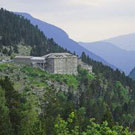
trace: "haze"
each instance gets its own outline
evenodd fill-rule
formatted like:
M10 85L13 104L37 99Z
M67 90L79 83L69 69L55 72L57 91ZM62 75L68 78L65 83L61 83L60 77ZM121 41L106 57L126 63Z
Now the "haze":
M115 36L124 34L133 33L135 32L135 26L134 28L135 20L135 10L134 6L135 4L135 0L0 0L0 7L2 7L6 9L11 11L24 12L30 13L32 15L44 21L52 24L57 26L61 28L67 32L71 38L77 41L92 41L101 40Z

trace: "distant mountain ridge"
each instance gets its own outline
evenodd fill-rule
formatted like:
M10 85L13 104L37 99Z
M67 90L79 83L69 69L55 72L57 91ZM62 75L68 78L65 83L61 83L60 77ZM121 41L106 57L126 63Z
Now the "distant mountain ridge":
M131 78L134 80L135 80L135 66L130 73L129 76Z
M132 34L128 34L119 36L105 40L103 41L111 43L122 49L131 51L134 50L135 52L135 33L130 33Z
M27 19L31 21L30 22L34 25L37 25L40 30L43 31L44 34L49 38L53 38L55 42L61 46L62 47L72 52L77 52L75 53L79 56L84 52L91 58L94 60L95 60L111 67L114 69L117 69L112 65L110 64L100 57L96 55L90 51L85 48L81 46L76 42L69 38L69 37L66 32L65 32L61 29L55 26L42 21L38 19L34 18L29 14L25 13L22 13L16 12L16 14L23 16Z
M86 43L80 42L78 43L87 49L90 50L97 55L101 57L108 62L117 67L121 70L125 72L127 76L129 74L131 70L135 67L135 51L128 51L120 48L116 46L116 45L109 42L107 42L107 40L103 41L94 42Z

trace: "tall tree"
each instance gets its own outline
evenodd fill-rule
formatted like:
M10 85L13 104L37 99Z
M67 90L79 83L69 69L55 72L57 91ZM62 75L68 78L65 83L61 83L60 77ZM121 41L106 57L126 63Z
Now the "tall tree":
M6 104L5 93L5 92L0 86L0 135L13 135L11 121L10 123L9 110Z

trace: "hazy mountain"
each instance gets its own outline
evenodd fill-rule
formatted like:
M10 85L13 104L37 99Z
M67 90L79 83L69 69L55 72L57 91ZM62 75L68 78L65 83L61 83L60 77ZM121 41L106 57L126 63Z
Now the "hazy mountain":
M19 13L17 12L16 14L23 16L28 19L30 20L30 21L33 25L37 25L40 30L43 31L44 34L49 38L53 38L55 42L61 46L61 47L65 48L70 51L72 52L76 52L76 54L80 56L82 52L84 52L92 58L92 59L103 63L103 64L111 66L112 68L116 68L115 67L111 65L101 58L90 51L89 51L85 48L81 46L76 42L69 38L69 37L66 32L65 32L61 29L55 26L42 21L38 19L34 18L29 14L25 13Z
M122 49L128 50L132 50L130 51L135 50L135 33L131 33L133 34L129 34L116 37L105 40L107 42L109 42L113 44Z
M121 49L116 46L115 45L108 42L101 42L103 41L99 42L85 43L80 42L80 46L81 45L89 50L90 50L97 55L101 57L108 62L117 67L121 70L125 72L127 76L131 70L135 67L135 51L129 51Z
M135 66L130 73L129 76L131 78L134 80L135 80Z

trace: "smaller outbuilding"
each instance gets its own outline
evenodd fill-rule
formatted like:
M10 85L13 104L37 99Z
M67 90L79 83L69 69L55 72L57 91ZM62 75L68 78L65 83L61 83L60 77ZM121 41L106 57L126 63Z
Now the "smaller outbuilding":
M16 56L14 59L14 61L15 63L26 64L31 66L31 58L34 56Z
M45 58L41 57L32 57L31 60L31 65L34 67L38 67L42 69L45 69Z

